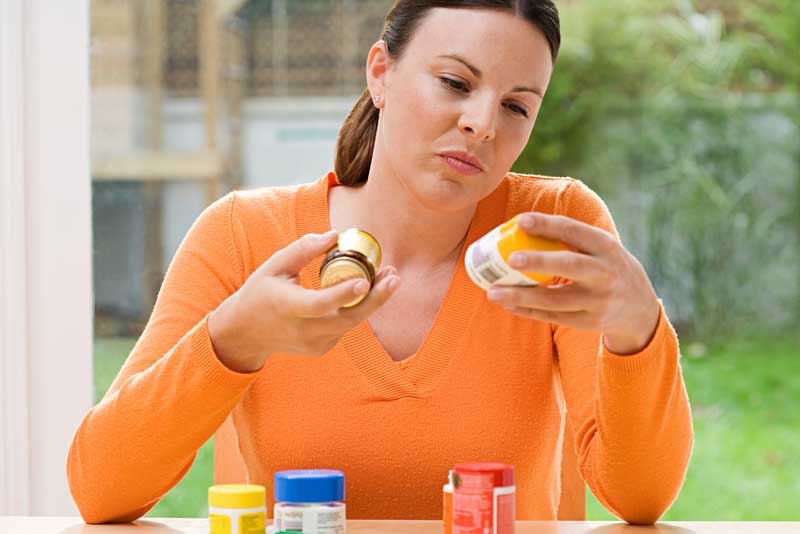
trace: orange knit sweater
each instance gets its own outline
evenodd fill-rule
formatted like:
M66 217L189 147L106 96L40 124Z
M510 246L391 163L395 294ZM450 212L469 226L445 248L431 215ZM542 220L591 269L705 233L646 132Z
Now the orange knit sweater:
M453 464L471 460L507 462L516 466L517 519L556 519L559 506L561 455L566 417L574 431L579 471L597 498L612 512L631 523L657 520L676 497L685 475L693 438L689 405L680 370L677 337L663 310L653 340L638 354L623 357L606 351L600 335L518 317L487 300L485 293L470 281L463 264L464 251L475 240L519 212L531 210L566 215L617 233L604 202L579 180L508 174L499 187L479 203L448 291L427 337L413 358L397 363L390 359L365 321L347 334L322 357L274 354L259 372L241 375L224 367L214 354L207 330L207 314L241 286L249 275L274 252L306 233L329 230L327 191L336 180L332 173L315 183L231 193L210 206L192 226L170 265L148 325L104 399L89 412L76 432L66 465L73 498L86 522L131 521L143 515L186 474L198 450L225 422L236 433L227 452L239 456L248 482L264 484L270 497L274 471L299 468L334 468L346 472L348 518L440 519L442 485ZM319 287L320 257L303 270L300 283L309 288Z

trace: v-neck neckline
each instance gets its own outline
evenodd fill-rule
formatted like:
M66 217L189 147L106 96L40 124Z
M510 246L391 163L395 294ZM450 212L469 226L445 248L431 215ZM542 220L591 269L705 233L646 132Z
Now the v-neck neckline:
M506 206L507 189L505 180L494 192L479 202L462 247L446 293L431 325L416 353L405 360L398 362L390 358L366 319L342 337L337 347L342 349L380 395L391 400L405 397L426 398L436 389L450 362L459 352L479 305L485 301L485 292L470 281L464 265L464 256L470 244L502 222ZM295 206L297 238L307 233L324 233L330 230L328 191L338 184L337 176L331 172L323 178L299 189ZM319 288L319 271L322 261L321 257L309 263L301 273L301 281L305 287Z

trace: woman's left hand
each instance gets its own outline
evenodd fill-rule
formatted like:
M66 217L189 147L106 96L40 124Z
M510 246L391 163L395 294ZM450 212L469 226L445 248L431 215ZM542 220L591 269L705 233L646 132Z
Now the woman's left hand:
M517 315L571 327L604 333L606 348L613 353L622 355L639 353L651 340L660 317L660 306L655 292L644 269L635 257L626 250L619 240L604 230L568 217L530 212L519 216L518 221L521 228L529 234L562 242L578 251L517 251L509 257L510 266L521 271L543 273L569 279L571 283L555 286L517 287L494 285L487 297Z

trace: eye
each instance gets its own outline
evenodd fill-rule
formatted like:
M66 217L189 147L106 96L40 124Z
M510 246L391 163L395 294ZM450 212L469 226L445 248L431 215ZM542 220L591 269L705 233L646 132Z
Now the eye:
M522 107L515 104L506 104L507 109L509 109L513 112L525 117L526 118L528 118L528 112L523 108Z
M445 77L439 77L439 79L442 83L442 84L451 89L461 92L468 92L468 86L463 82Z

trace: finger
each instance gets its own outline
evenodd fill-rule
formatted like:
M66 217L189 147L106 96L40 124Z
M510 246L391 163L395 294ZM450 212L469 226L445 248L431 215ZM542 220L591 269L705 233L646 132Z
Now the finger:
M377 285L384 279L389 276L393 275L397 275L398 273L397 269L393 266L383 266L380 270L374 280L373 287Z
M298 291L294 295L294 312L296 316L305 318L336 317L338 310L358 297L370 290L368 281L361 279L350 279L324 289L314 291L297 287ZM375 280L373 287L389 274L396 273L396 268L386 266L380 270Z
M369 283L362 279L351 279L326 288L315 290L310 290L294 285L289 291L287 309L297 317L306 318L319 318L330 314L369 291Z
M593 330L591 318L590 314L586 312L562 312L510 306L505 308L510 312L516 315L526 318L569 327L581 330Z
M599 277L603 274L603 263L595 257L582 253L570 251L526 251L513 252L509 257L509 264L515 269L525 272L543 274L576 280L592 280Z
M290 277L298 274L304 266L318 256L325 253L337 243L338 233L333 230L324 234L307 234L275 253L262 265L267 274L272 276L285 275Z
M551 311L572 312L585 311L591 309L595 297L586 289L572 285L555 288L542 286L534 287L522 287L494 286L487 293L487 298L491 301L504 306L528 308Z
M338 317L346 320L351 323L358 323L366 319L375 311L386 303L396 291L400 284L400 279L392 267L374 286L366 298L356 306L352 308L344 308L338 311Z
M616 238L611 234L599 228L565 216L544 214L545 213L527 212L519 216L518 221L519 226L526 232L533 235L560 241L581 251L594 255L604 255L620 244Z

